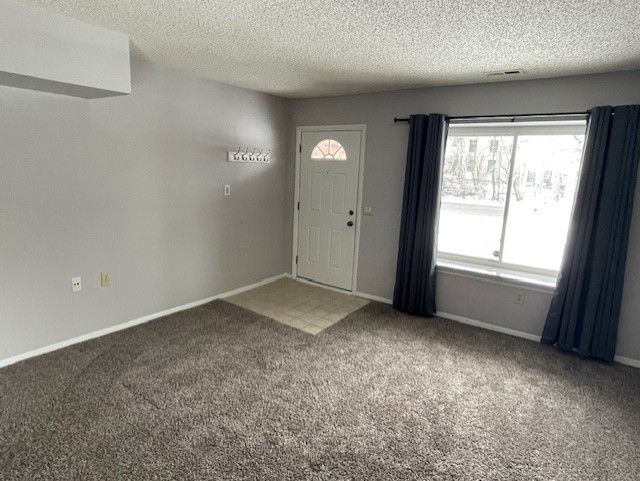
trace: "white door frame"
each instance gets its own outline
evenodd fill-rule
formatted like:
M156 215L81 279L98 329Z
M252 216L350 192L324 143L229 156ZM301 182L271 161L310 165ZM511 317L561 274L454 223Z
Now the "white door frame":
M293 208L293 231L292 264L292 278L298 279L296 258L298 249L298 231L299 213L297 206L299 201L300 187L300 156L301 136L303 132L340 131L361 131L360 159L359 157L357 192L356 218L354 250L352 273L352 279L350 291L354 295L357 291L358 258L360 239L360 232L362 217L362 201L365 154L366 128L366 124L353 124L349 125L298 126L296 129L295 180L295 188Z

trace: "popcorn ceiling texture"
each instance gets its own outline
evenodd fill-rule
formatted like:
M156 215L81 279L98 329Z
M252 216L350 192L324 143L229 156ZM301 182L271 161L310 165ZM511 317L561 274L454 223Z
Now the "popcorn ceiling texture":
M129 34L136 54L152 62L190 71L229 84L289 97L306 97L437 85L483 82L488 81L483 72L521 68L527 73L520 78L536 78L640 68L640 3L636 0L407 0L403 1L309 0L107 0L91 2L84 0L27 0L32 4L48 7L74 18Z

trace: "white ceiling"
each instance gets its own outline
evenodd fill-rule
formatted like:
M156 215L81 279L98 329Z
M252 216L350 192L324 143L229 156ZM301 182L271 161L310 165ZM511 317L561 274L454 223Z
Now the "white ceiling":
M518 78L536 78L640 68L640 0L258 0L24 0L29 3L51 8L71 17L129 34L136 55L155 63L189 71L226 83L288 97L307 97L439 85L486 82L486 71L523 69L525 74Z

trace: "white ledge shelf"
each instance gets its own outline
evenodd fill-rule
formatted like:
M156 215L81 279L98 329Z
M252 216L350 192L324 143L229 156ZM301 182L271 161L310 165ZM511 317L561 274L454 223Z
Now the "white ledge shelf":
M442 260L437 260L437 271L453 275L504 285L521 287L530 290L546 293L553 293L555 289L557 280L554 277L544 276L522 272L509 271L482 266L478 266Z

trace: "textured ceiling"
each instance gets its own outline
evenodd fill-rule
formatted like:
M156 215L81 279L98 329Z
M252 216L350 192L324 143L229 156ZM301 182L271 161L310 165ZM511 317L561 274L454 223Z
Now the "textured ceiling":
M518 78L535 78L640 68L640 0L289 0L23 0L29 3L50 8L74 18L129 34L136 55L152 62L193 72L222 82L289 97L306 97L425 86L485 82L485 71L523 69L526 73Z

